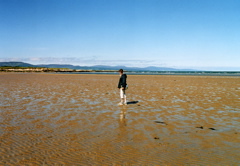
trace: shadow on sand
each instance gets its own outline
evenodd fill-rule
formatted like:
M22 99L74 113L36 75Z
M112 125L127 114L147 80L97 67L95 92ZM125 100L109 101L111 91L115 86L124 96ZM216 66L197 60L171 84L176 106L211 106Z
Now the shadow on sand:
M129 105L130 104L136 104L140 101L131 101L126 103Z

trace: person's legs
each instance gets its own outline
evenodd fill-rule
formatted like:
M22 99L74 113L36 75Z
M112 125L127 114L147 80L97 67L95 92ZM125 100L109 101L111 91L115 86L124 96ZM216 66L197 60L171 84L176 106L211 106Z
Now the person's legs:
M120 94L121 102L117 105L123 105L124 103L124 93L122 89L120 89Z
M123 91L123 96L124 104L127 105L126 92L125 90L121 90Z
M124 105L122 104L127 105L126 96L125 90L121 89L120 88L120 93L121 103L120 101L119 105Z

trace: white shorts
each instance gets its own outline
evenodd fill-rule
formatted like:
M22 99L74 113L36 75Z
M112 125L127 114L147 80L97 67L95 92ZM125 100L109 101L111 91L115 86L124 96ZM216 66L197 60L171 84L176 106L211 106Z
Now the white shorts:
M126 96L125 90L121 89L120 90L120 96L121 98L125 98Z

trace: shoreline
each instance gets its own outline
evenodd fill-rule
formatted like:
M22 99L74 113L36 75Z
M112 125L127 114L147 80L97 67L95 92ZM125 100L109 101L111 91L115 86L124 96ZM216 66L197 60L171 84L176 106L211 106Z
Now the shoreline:
M227 77L225 76L234 77L240 77L240 72L181 72L183 73L179 72L126 72L128 71L124 72L128 75L134 75L153 76L214 76ZM3 71L0 72L1 73L23 73L42 74L54 74L73 75L118 75L118 72L114 71L108 72L110 71L97 71L99 72L91 71L71 72L67 71L57 72L34 72L30 71L26 72L18 71L20 72L14 71L9 72Z

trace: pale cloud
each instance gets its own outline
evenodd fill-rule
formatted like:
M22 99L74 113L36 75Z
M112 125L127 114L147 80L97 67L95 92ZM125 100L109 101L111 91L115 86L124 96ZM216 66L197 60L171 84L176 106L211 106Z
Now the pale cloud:
M119 66L138 67L157 66L166 66L167 64L162 63L155 60L138 60L132 59L118 60L114 60L108 59L110 60L100 59L95 56L91 56L93 57L82 57L78 58L74 57L66 57L62 58L50 57L40 57L20 58L0 58L0 61L20 61L35 64L68 64L84 66L102 65L115 66Z
M28 58L0 58L0 62L5 62L18 61L24 62L30 59Z

